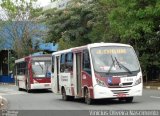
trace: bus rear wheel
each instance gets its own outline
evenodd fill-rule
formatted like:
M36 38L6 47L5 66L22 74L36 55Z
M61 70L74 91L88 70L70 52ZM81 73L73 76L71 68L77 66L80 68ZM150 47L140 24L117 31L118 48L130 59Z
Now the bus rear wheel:
M68 95L67 97L66 92L64 88L62 88L62 99L65 101L69 100L68 99Z
M18 85L18 91L22 91L22 87L21 89Z
M88 89L85 89L85 96L84 94L85 99L85 103L89 105L91 105L93 101L90 97Z
M26 81L26 89L27 93L30 93L30 90Z

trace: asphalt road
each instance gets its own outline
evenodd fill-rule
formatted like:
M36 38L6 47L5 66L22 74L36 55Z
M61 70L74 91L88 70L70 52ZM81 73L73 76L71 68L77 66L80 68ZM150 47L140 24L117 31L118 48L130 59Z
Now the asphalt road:
M53 93L49 90L40 90L32 91L32 93L26 93L26 91L18 91L17 87L13 85L0 85L0 95L4 97L8 100L8 110L160 110L160 91L158 90L148 90L144 89L142 97L135 97L133 101L133 103L129 103L121 102L117 100L96 100L94 104L92 105L88 105L84 103L82 99L77 99L73 101L64 101L61 99L61 95L57 95Z
M40 90L32 91L32 93L27 93L24 91L18 91L17 87L13 85L1 85L0 88L0 95L4 97L8 100L8 109L13 110L90 110L94 109L99 110L131 110L129 109L136 110L160 110L160 91L158 90L148 90L144 89L142 97L135 97L132 103L119 102L118 100L96 100L94 104L92 105L88 105L84 103L82 99L77 99L73 101L64 101L61 99L61 95L57 95L53 93L49 90Z

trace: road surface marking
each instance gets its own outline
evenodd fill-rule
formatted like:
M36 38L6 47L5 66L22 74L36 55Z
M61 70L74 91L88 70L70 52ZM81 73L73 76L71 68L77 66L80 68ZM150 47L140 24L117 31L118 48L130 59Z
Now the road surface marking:
M149 96L152 98L159 98L160 100L160 97L154 96Z

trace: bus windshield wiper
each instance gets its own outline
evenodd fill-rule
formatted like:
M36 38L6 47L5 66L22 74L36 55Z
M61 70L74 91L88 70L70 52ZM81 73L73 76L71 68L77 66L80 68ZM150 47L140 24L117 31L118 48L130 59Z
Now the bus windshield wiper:
M115 56L115 60L120 68L122 68L129 72L131 74L132 74L131 70L118 61L116 57Z
M43 67L40 63L39 61L38 63L41 68L43 73Z
M107 73L109 74L112 68L115 64L115 60L114 60L112 55L111 54L112 63Z

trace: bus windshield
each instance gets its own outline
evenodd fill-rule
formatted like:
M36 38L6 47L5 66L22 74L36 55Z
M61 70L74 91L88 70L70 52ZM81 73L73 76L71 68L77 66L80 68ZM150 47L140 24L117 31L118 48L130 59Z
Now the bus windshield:
M51 77L51 63L48 61L33 61L32 63L33 77L39 77L37 78L44 77Z
M138 60L136 55L132 47L113 46L106 46L104 47L96 47L91 49L91 53L93 61L93 66L95 71L100 72L104 72L109 74L114 73L132 73L134 71L138 71L140 69Z

